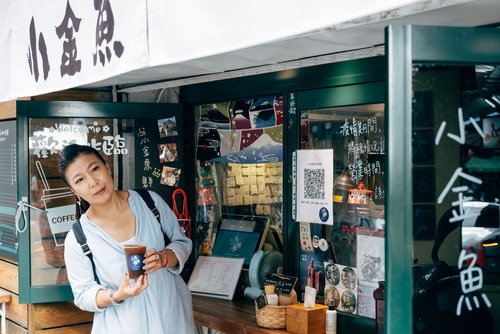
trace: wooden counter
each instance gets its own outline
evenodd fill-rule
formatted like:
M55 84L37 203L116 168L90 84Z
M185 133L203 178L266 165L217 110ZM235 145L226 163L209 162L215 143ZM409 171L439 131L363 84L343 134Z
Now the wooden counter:
M227 300L197 296L193 296L193 302L194 318L196 325L201 325L228 334L239 333L237 334L255 333L264 334L268 333L273 334L280 334L289 333L285 330L275 330L258 327L256 322L255 307L253 303L243 299Z

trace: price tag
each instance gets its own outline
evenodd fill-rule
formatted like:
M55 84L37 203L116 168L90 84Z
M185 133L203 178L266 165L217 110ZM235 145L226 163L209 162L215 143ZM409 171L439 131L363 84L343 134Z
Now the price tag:
M264 281L264 285L275 285L275 292L279 294L289 295L293 289L297 281L297 277L275 274L267 274Z
M259 310L267 305L267 301L265 297L266 296L261 295L255 299L257 306L257 307Z

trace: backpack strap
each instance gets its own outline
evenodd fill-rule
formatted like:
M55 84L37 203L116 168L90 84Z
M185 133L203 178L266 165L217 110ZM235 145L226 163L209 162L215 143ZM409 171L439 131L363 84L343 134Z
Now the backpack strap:
M155 216L160 224L160 229L161 227L161 223L159 210L156 207L153 199L150 194L148 190L143 188L138 188L140 189L134 189L141 197ZM164 238L165 246L167 246L171 241L167 235L162 231Z
M93 259L92 252L88 246L86 237L84 233L79 219L77 219L77 221L72 225L72 229L76 238L77 241L80 245L84 254L88 257L91 263L94 275L94 278L98 285L99 283L100 285L100 281L96 273L96 271L95 264Z
M150 194L148 190L143 188L139 188L141 189L134 189L141 197L155 216L157 219L159 223L160 221L160 215L159 211L156 207L153 199Z

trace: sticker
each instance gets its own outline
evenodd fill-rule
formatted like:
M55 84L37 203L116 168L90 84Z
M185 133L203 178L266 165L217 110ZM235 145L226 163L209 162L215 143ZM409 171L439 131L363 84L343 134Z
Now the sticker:
M314 248L318 248L320 246L320 242L319 237L315 235L315 237L314 235L312 239L313 241L313 246Z
M138 271L138 270L142 269L143 264L143 260L142 256L138 255L131 255L130 257L129 255L128 261L130 269L134 271Z
M321 221L322 222L326 222L328 220L329 216L329 212L327 208L326 207L322 207L319 212L319 218Z
M328 241L327 243L326 239L322 238L319 241L319 246L320 250L325 251L329 250L328 249Z

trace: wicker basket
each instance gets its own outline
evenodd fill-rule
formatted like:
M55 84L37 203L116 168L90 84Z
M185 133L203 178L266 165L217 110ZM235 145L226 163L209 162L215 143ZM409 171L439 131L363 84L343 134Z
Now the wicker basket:
M257 325L261 327L272 329L282 329L286 328L287 324L287 306L279 306L267 305L259 310L256 303L255 304Z

